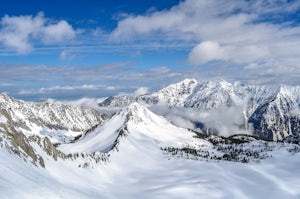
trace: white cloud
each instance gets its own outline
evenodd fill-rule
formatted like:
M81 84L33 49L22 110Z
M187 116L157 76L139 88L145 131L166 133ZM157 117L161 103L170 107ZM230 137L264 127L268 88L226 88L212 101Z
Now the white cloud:
M44 17L43 13L40 13L35 16L30 15L12 16L5 15L5 16L1 18L0 25L0 44L7 48L15 50L21 54L25 54L31 52L35 43L36 42L41 42L45 44L51 44L59 42L65 42L75 37L75 31L69 23L64 20L54 22Z
M137 89L134 93L136 95L143 95L148 93L149 92L149 88L147 87L141 87Z
M205 37L213 38L216 35L230 36L231 39L238 39L240 38L231 37L232 32L234 34L240 26L248 22L252 19L252 15L245 14L227 15L241 6L242 2L230 1L219 1L213 0L209 1L187 0L167 10L156 12L143 16L129 16L126 18L119 21L117 28L112 33L110 37L113 40L121 41L126 40L140 39L142 36L154 34L157 36L161 35L161 37L168 39L193 40L201 40Z
M3 87L11 87L15 85L12 83L8 83L2 82L4 83L0 83L0 86Z
M0 65L1 70L0 77L1 82L7 82L11 80L17 79L22 82L31 82L36 85L45 84L45 83L52 84L56 81L61 82L68 82L72 84L76 85L80 82L90 82L93 84L100 84L112 86L122 86L122 83L126 83L130 82L134 83L132 88L136 89L143 82L153 85L154 82L158 84L162 81L168 80L168 78L177 78L177 80L181 80L181 74L175 72L171 70L167 67L158 67L149 69L141 70L133 70L130 64L126 62L122 63L118 61L117 63L113 63L90 67L67 67L53 66L39 65L35 66L27 65ZM99 83L93 83L95 82L101 82Z
M104 89L111 91L118 89L114 86L109 86Z
M229 135L242 133L243 134L252 134L253 132L252 126L248 126L248 129L245 129L245 121L244 117L242 113L242 107L220 107L215 110L206 111L202 110L197 110L192 108L186 109L188 108L174 108L170 109L169 107L165 106L154 105L149 108L158 115L162 115L172 122L178 126L195 130L201 132L202 130L197 127L196 123L202 123L206 128L213 129L217 131L219 135L225 136L229 136Z
M158 67L152 68L151 67L150 72L155 74L156 75L160 75L168 73L170 73L170 68L163 66L162 67Z
M194 46L189 53L188 60L194 65L201 65L213 60L223 61L227 63L235 64L246 65L250 63L262 64L268 68L265 71L260 68L260 73L265 72L274 66L274 63L283 67L292 66L300 69L299 59L300 53L297 49L300 44L300 28L295 18L285 16L299 12L300 4L298 1L289 1L281 0L275 1L269 0L265 1L255 0L251 1L219 0L201 1L203 0L185 0L168 10L159 11L136 16L130 15L120 20L117 27L110 35L110 39L117 42L138 40L139 41L169 41L170 44L177 42L193 44Z
M68 56L68 52L65 50L63 50L60 54L60 59L63 60L67 60Z
M74 53L68 50L63 50L60 54L59 56L62 61L70 61L74 59L75 57Z
M55 86L47 88L43 88L27 90L22 90L17 93L21 95L36 94L41 94L51 92L62 91L66 91L83 90L95 90L105 87L102 85L96 85L88 84L90 85L84 84L86 85L72 86Z
M39 65L24 65L0 64L0 82L5 82L15 84L10 88L10 92L13 96L23 98L29 96L44 100L45 98L54 97L59 98L66 95L69 98L79 98L85 96L110 96L121 92L130 93L134 93L136 89L142 86L148 87L154 90L183 79L183 73L179 73L182 71L174 71L167 67L159 67L148 69L133 68L129 63L123 63L117 62L103 65L87 67L79 67L73 66L67 67ZM37 87L37 85L42 85L44 86ZM65 95L61 94L66 91Z
M100 98L90 98L84 97L79 99L73 100L62 100L50 99L52 98L47 99L47 102L52 103L64 104L78 106L88 107L96 109L100 109L101 108L97 105L106 99L106 97Z
M240 107L227 107L223 106L225 107L219 107L218 109L205 112L205 111L199 113L198 118L202 123L204 123L207 128L216 129L219 134L223 136L227 136L235 134L253 134L252 130L253 132L252 126L248 126L248 129L245 129L245 125L246 126L244 117L242 113L242 108Z
M62 20L58 22L59 23L49 25L45 25L42 29L42 35L41 39L42 39L44 43L49 44L65 41L75 37L75 32L72 27L67 21L63 20Z
M193 64L194 65L198 65L206 63L210 61L217 60L231 61L237 63L241 63L254 62L261 59L265 58L269 55L269 51L266 47L262 47L253 45L245 46L221 46L219 43L210 41L204 41L206 42L202 42L193 48L189 54L189 62Z
M216 42L207 41L199 44L193 48L189 55L189 62L190 62L195 65L202 64L212 60L215 60L224 59L224 49L222 49L220 45Z

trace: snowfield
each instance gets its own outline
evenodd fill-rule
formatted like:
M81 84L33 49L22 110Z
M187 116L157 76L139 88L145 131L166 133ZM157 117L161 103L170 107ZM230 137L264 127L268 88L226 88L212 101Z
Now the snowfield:
M148 143L132 143L128 140L119 145L119 152L113 153L109 162L103 165L97 165L92 168L80 168L72 162L60 160L56 162L51 159L47 160L45 169L34 166L12 155L1 149L0 156L0 192L1 198L60 198L200 198L236 198L240 199L247 198L299 198L300 194L300 167L300 153L292 154L285 149L277 150L272 154L272 158L265 160L260 163L243 163L223 161L199 161L176 158L167 159L156 146Z

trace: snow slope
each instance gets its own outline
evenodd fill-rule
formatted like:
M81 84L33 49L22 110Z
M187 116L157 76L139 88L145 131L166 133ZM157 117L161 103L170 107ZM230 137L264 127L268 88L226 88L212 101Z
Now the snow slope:
M161 146L170 146L177 147L186 146L205 149L213 151L212 144L206 140L195 138L193 133L184 129L176 127L163 118L137 104L133 104L118 113L105 123L76 142L62 145L61 149L65 151L83 151L87 152L104 151L111 147L109 162L94 164L85 168L79 167L77 163L80 159L60 159L56 161L42 151L38 152L45 159L45 169L37 167L29 163L25 163L20 159L8 153L0 147L0 194L1 198L115 198L225 198L235 198L240 199L253 198L257 199L264 198L286 198L295 199L300 197L300 170L299 166L300 160L299 146L280 143L269 143L274 147L267 153L273 157L257 162L246 163L212 160L195 160L163 154ZM261 141L255 141L245 146L251 148ZM91 142L94 137L98 142Z
M144 141L157 143L161 146L182 146L191 145L196 146L202 144L209 144L206 142L194 138L195 134L185 129L174 126L168 121L162 117L154 114L146 108L137 103L133 103L117 113L109 120L102 125L98 126L95 130L89 133L79 140L74 143L64 144L58 148L67 153L73 152L81 152L92 153L98 151L103 152L107 152L115 147L115 145L121 141L117 139L122 136L126 136L126 140L131 140L134 142L141 142L141 146Z

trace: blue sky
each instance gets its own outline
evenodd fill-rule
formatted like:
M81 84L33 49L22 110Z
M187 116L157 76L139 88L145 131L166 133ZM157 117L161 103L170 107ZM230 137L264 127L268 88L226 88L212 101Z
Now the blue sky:
M254 84L285 84L298 85L300 74L300 29L299 25L300 2L295 0L255 0L251 1L219 0L139 0L65 1L61 0L43 1L33 0L22 3L16 0L8 1L0 0L0 92L6 92L18 98L29 100L43 100L48 98L65 99L72 99L84 97L100 97L125 93L131 93L141 87L145 87L149 90L154 90L173 82L179 81L185 78L195 78L199 80L205 80L224 79L231 82L238 81Z

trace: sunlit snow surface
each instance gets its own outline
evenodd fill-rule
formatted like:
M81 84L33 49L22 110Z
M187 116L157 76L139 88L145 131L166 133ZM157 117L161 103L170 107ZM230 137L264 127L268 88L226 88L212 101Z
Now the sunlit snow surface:
M269 152L272 157L258 162L242 163L225 161L205 160L193 160L168 156L161 151L160 146L180 146L190 144L195 147L200 146L208 148L212 145L205 140L194 138L189 131L174 126L161 117L136 104L134 104L117 114L111 119L77 142L61 146L62 151L83 152L105 151L113 146L117 137L117 130L126 125L128 134L120 138L117 150L112 150L108 163L94 164L86 168L78 167L75 161L58 159L56 162L42 151L39 153L44 157L46 168L37 167L30 163L26 163L14 155L9 154L5 149L0 148L0 198L98 198L212 198L236 198L240 199L247 198L300 198L300 153L289 153L286 148L279 145ZM92 141L94 137L97 141Z
M45 169L38 168L29 163L25 163L16 157L9 154L1 149L0 158L0 192L1 198L99 198L200 198L285 198L300 198L300 192L300 157L299 153L292 155L284 149L272 154L273 158L265 160L261 163L250 163L246 164L222 161L218 162L211 162L172 158L168 160L155 145L147 143L132 143L128 139L120 144L119 152L114 153L108 163L91 168L79 168L71 162L47 160Z

